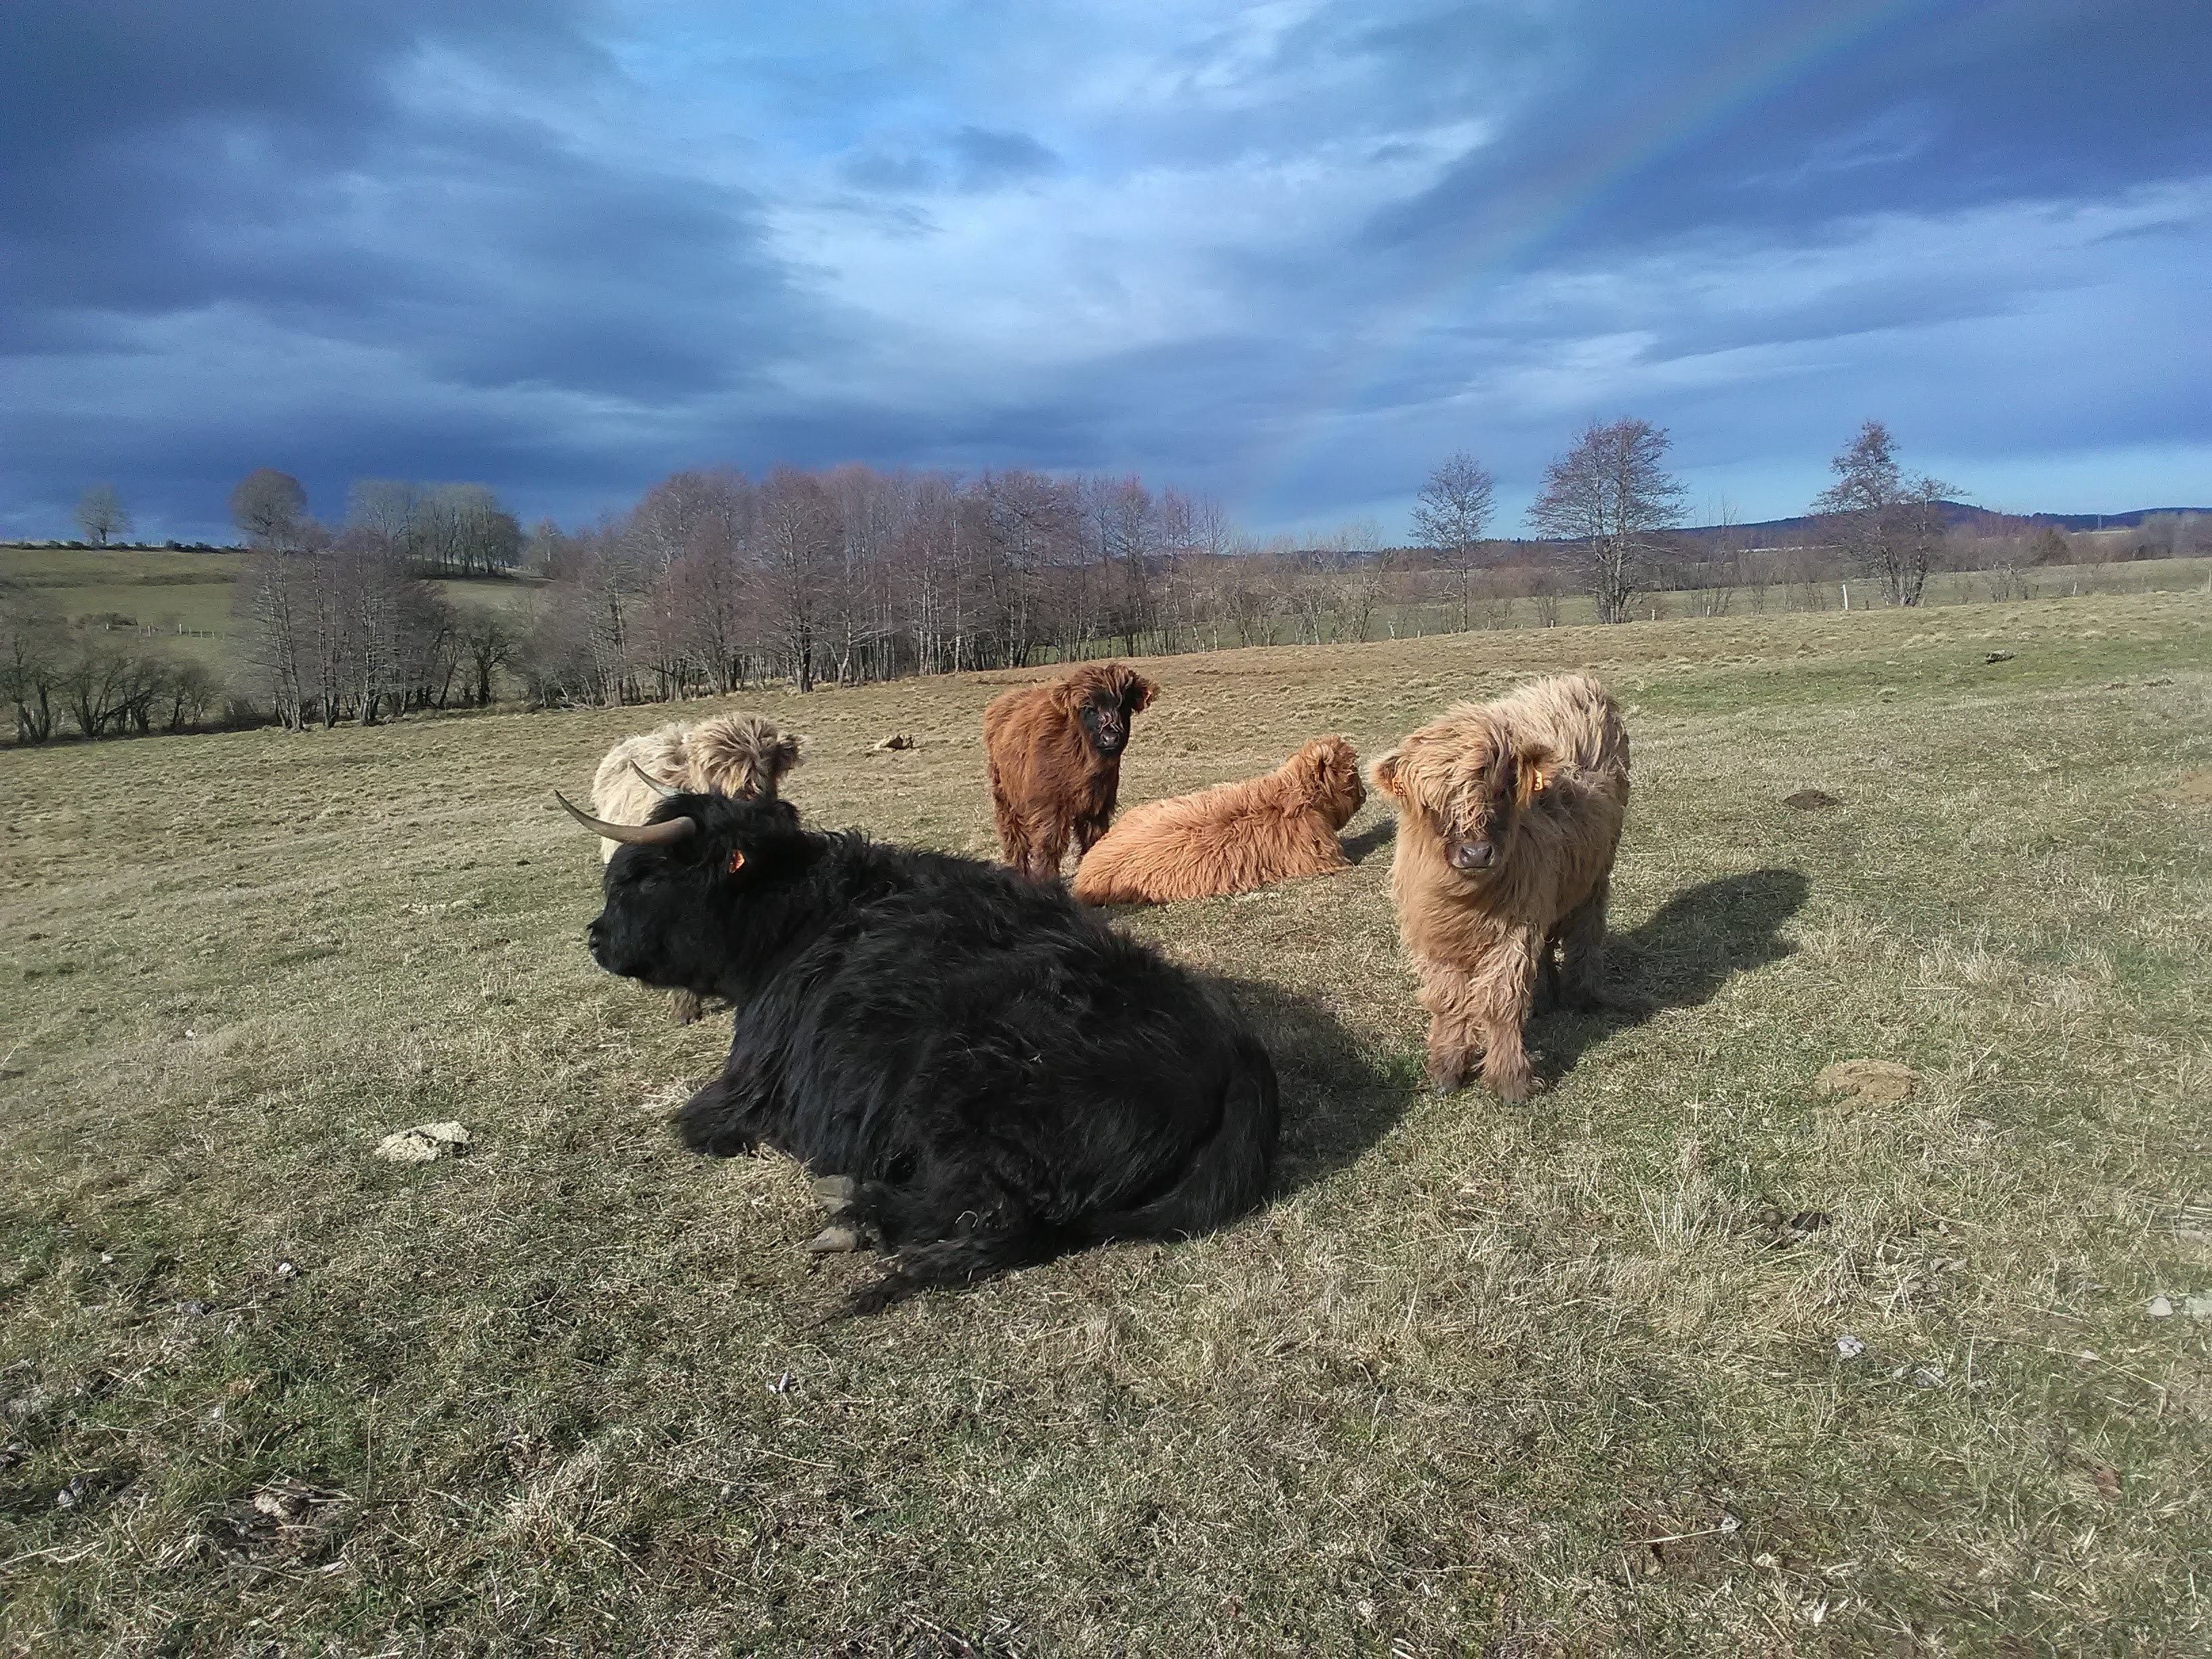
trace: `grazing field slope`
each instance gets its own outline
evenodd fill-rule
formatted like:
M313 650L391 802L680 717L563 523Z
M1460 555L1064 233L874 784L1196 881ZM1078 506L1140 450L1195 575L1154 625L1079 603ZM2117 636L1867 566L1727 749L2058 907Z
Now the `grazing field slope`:
M1125 803L1269 769L1307 736L1342 732L1368 756L1449 702L1570 665L1607 678L1629 710L1636 781L1615 886L1617 1011L1536 1021L1541 1092L1522 1107L1419 1092L1421 1025L1387 910L1389 817L1370 803L1346 875L1127 916L1121 923L1235 988L1276 1050L1287 1114L1280 1198L1225 1234L1170 1247L1112 1247L859 1322L819 1322L866 1263L802 1255L819 1218L788 1163L695 1161L672 1141L668 1109L718 1063L726 1026L671 1027L665 999L597 973L581 946L599 875L594 844L549 801L663 708L142 740L0 754L0 1652L760 1651L1071 1653L2205 1652L2212 1644L2206 1297L2212 1297L2212 599L2173 593L1506 633L1161 659L1122 774ZM989 834L977 726L1005 673L764 701L815 745L787 792L816 823L981 853ZM1918 1075L1905 1099L1820 1095L1815 1078L1848 1059L1894 1060ZM467 1127L465 1155L402 1165L371 1155L388 1132L443 1119Z
M133 629L179 653L228 673L244 670L250 629L237 614L239 583L247 569L248 556L240 551L65 548L0 544L0 587L13 584L28 591L71 623ZM451 601L465 606L526 607L539 581L531 577L512 576L495 579L439 580L433 585Z

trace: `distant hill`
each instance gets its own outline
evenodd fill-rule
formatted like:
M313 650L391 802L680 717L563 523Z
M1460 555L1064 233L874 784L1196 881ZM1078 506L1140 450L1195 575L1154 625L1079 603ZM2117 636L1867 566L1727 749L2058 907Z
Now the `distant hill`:
M2146 518L2164 514L2212 514L2212 507L2151 507L2111 514L2006 514L1948 500L1940 502L1948 523L1954 526L1985 526L1992 530L2024 523L2075 532L2138 527ZM1729 527L1738 533L1756 533L1781 539L1813 530L1820 524L1817 515L1805 514L1771 520L1748 522L1733 526L1686 526L1679 533L1701 537L1715 535Z
M2007 514L1947 499L1940 503L1948 526L1966 526L1989 534L2017 533L2021 526L2049 526L2066 532L2116 531L2139 527L2146 519L2164 515L2212 517L2212 507L2147 507L2112 514ZM1727 533L1739 538L1739 544L1764 545L1790 544L1819 540L1822 526L1817 514L1802 515L1733 524L1685 526L1670 533L1690 541L1711 541ZM1545 540L1524 537L1491 538L1492 547L1528 550L1540 562ZM1378 556L1373 551L1329 555L1334 563L1348 566ZM1422 558L1425 549L1402 546L1387 550L1393 556ZM1509 565L1519 562L1524 556L1508 551L1500 561Z

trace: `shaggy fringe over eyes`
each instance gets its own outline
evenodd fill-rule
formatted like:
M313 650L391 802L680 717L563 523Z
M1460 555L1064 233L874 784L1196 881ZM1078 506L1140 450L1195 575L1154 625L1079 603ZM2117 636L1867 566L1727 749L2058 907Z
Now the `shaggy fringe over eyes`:
M1158 684L1122 663L1089 664L1073 672L1057 684L1056 691L1064 706L1072 712L1081 709L1103 691L1133 714L1149 708L1158 693Z
M739 714L714 717L691 727L685 740L691 787L696 792L775 799L782 778L804 758L804 740L796 734L781 734L772 722L761 715Z
M1419 811L1441 827L1462 826L1473 821L1493 793L1501 761L1515 772L1513 791L1516 804L1525 809L1547 786L1559 763L1553 749L1542 741L1525 738L1516 748L1495 722L1476 706L1461 705L1443 719L1456 725L1462 741L1449 745L1417 733L1375 761L1370 775L1376 789L1402 805Z

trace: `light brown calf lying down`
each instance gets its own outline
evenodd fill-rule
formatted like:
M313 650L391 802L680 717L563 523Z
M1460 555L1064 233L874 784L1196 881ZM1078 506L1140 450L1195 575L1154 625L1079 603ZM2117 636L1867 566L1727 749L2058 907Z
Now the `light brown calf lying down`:
M1164 902L1246 891L1285 879L1328 874L1348 867L1337 834L1364 802L1357 754L1341 737L1311 740L1273 773L1265 777L1216 786L1194 793L1152 801L1127 811L1085 857L1073 880L1076 897L1093 904Z
M1488 705L1459 705L1375 762L1373 782L1400 806L1391 889L1404 944L1420 981L1420 1001L1431 1014L1427 1068L1432 1086L1446 1091L1458 1088L1479 1056L1485 1081L1507 1101L1523 1099L1534 1084L1522 1035L1539 975L1556 950L1561 1000L1587 1007L1601 997L1607 891L1629 791L1628 739L1613 698L1595 680L1572 674L1535 681Z

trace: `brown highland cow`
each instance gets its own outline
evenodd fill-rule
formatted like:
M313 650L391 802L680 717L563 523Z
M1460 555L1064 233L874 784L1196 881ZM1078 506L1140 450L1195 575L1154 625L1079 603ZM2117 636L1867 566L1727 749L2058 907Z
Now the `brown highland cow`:
M1034 880L1055 880L1071 837L1080 858L1104 834L1115 808L1121 754L1129 737L1132 717L1152 703L1158 688L1124 664L1084 665L1060 680L1009 690L990 703L983 717L988 777L997 830L1006 861Z
M716 793L744 799L776 799L781 778L804 758L804 739L795 734L780 734L773 722L757 714L732 713L711 717L694 724L673 723L617 742L603 759L593 779L592 800L596 817L624 825L645 824L661 799L672 793ZM672 994L672 1012L678 1023L688 1024L698 1019L705 1009L698 996L680 991ZM611 860L620 843L601 838L602 862Z
M1082 861L1074 881L1075 896L1088 903L1158 902L1247 891L1285 879L1328 874L1348 868L1337 834L1365 801L1356 752L1342 738L1310 740L1272 775L1144 804L1126 812Z
M1555 975L1561 1001L1585 1008L1601 1000L1607 890L1629 791L1629 742L1616 706L1601 684L1572 674L1538 680L1486 705L1460 704L1375 763L1372 780L1401 809L1391 885L1403 941L1420 981L1420 1000L1431 1016L1428 1045L1429 1081L1442 1092L1459 1088L1479 1055L1485 1081L1508 1102L1524 1099L1534 1084L1522 1035L1540 973Z

